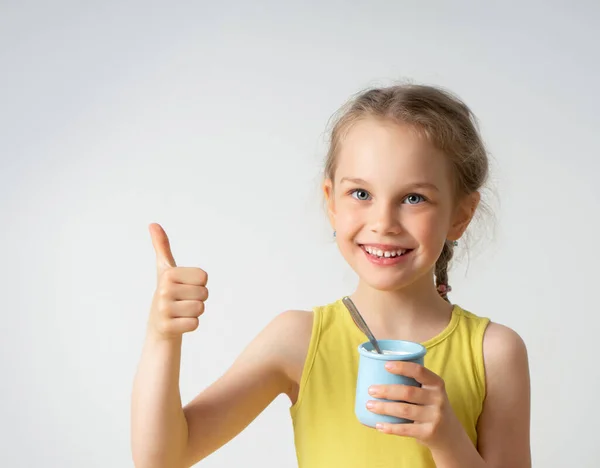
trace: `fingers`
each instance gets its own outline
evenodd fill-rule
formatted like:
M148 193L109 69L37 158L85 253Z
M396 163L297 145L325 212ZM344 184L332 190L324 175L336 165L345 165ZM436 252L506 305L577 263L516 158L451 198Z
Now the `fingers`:
M164 297L160 297L154 304L150 322L153 329L161 336L169 338L180 336L184 333L196 330L198 326L199 322L198 318L204 313L205 307L204 302L200 300L175 300Z
M424 439L427 432L426 426L422 424L399 424L381 423L376 424L376 429L381 432L388 434L391 434L399 436L410 437L420 440Z
M179 335L196 330L198 328L199 322L198 318L192 317L185 317L181 318L175 318L169 321L164 323L162 333L170 335Z
M160 287L157 290L157 297L159 298L160 310L164 310L163 315L167 317L197 317L204 312L204 301L208 299L209 293L207 287L194 284L186 284L173 282L172 279L176 279L190 281L205 281L206 274L198 274L197 270L203 271L196 268L186 268L178 267L167 271L163 275Z
M172 318L197 318L204 313L205 307L203 301L187 300L183 300L170 303L167 312L168 316Z
M205 301L208 299L209 293L208 289L206 287L186 284L172 284L168 290L169 298L176 301L183 301L187 300L200 301Z
M172 283L176 283L189 285L204 286L207 284L208 276L204 270L196 267L175 267L164 271L163 276L165 281Z
M367 409L373 413L408 419L417 422L427 420L427 415L430 409L426 406L423 406L400 402L369 401L367 404Z
M423 385L430 386L443 386L443 380L438 375L421 365L416 363L405 361L387 361L384 367L390 372L395 374L413 378L415 380Z
M374 397L389 400L398 401L402 401L420 405L431 404L430 392L423 388L414 386L406 385L393 384L391 385L381 385L371 386L369 389L369 394Z
M154 223L149 226L152 242L156 256L156 261L158 273L164 271L169 268L177 266L176 264L171 251L169 240L163 228L158 224Z

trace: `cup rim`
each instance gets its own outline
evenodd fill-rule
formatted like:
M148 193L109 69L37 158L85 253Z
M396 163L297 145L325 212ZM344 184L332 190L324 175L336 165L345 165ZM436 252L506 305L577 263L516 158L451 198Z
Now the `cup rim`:
M427 349L419 343L406 340L376 340L380 347L385 348L386 343L407 343L416 348L416 351L411 353L402 355L388 354L389 355L375 353L367 350L363 347L366 345L371 345L370 341L366 341L358 346L358 350L359 354L367 358L386 361L393 360L411 360L418 359L426 355Z

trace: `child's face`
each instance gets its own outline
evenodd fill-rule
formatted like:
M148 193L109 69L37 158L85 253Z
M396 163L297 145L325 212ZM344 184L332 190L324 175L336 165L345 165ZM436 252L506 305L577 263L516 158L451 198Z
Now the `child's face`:
M456 206L449 164L444 154L437 150L409 126L371 119L356 122L346 136L339 151L334 182L326 181L324 189L327 197L330 217L341 253L359 276L374 288L382 290L399 289L431 273L446 239L457 239L464 231L475 208L460 211ZM388 251L390 256L383 259L374 257L365 250ZM407 251L402 255L397 257L398 249Z

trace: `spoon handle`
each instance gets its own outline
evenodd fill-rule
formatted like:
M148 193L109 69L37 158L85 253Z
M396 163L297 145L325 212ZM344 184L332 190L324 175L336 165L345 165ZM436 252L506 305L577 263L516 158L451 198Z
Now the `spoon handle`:
M351 316L357 325L360 330L366 335L376 351L380 354L383 354L374 336L368 327L352 300L346 295L342 300L342 301L350 313Z

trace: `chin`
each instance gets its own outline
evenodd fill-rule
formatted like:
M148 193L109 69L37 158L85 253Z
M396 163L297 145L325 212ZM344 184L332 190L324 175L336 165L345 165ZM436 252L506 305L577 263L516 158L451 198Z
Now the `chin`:
M379 291L386 292L391 292L400 290L408 286L410 282L405 280L401 280L397 278L376 278L365 276L360 276L361 280L372 288Z
M431 269L420 265L409 264L402 268L396 269L392 268L388 269L370 265L365 265L357 262L355 270L361 281L376 290L384 292L392 292L402 290L423 280Z
M372 289L383 292L392 292L400 290L406 285L403 284L394 283L388 282L381 282L377 283L365 281Z

